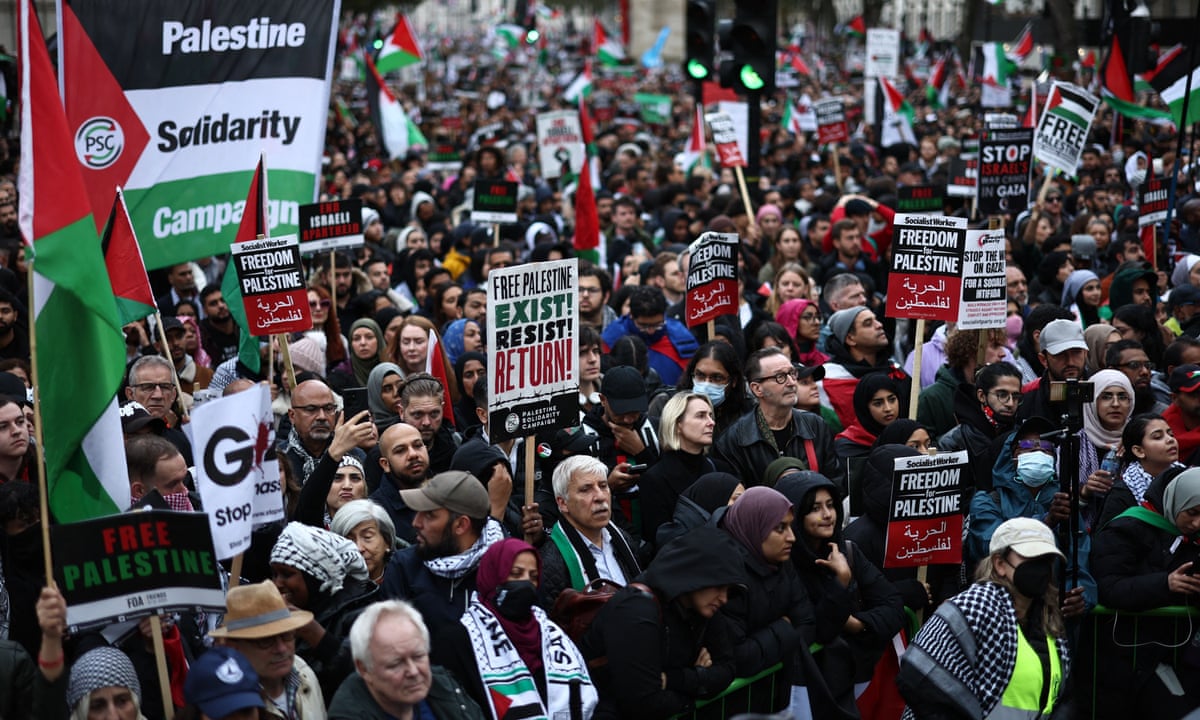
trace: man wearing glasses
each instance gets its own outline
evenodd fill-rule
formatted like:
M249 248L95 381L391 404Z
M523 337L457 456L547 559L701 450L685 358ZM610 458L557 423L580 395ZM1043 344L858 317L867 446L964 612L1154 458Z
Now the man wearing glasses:
M582 265L579 269L579 308L580 322L594 327L599 332L603 332L607 327L618 319L616 312L608 305L612 288L612 279L604 269L591 265Z
M161 355L146 355L134 362L129 371L127 385L125 391L126 399L140 403L152 417L163 420L167 427L160 435L178 448L185 458L192 458L192 447L185 434L177 428L177 418L174 407L177 396L172 363Z
M1151 386L1155 366L1139 341L1133 340L1120 340L1109 347L1105 355L1105 363L1107 367L1122 372L1129 380L1134 390L1134 406L1130 417L1149 412L1162 415L1167 409L1167 404L1158 401Z
M941 436L935 444L941 454L967 450L972 460L971 468L974 476L974 487L964 494L964 507L968 504L975 490L990 491L993 485L992 470L999 451L996 440L1012 430L1017 410L1022 402L1020 370L1006 362L995 362L980 369L974 376L974 386L965 383L958 386L954 398L954 415L959 424Z
M767 465L783 456L799 459L807 469L819 472L829 478L841 478L843 471L842 465L834 450L832 435L819 415L796 409L798 380L802 377L820 378L824 371L822 367L807 368L794 366L788 357L777 346L758 350L749 357L745 369L750 389L758 401L757 406L732 424L715 442L712 458L719 468L739 477L746 486L762 484Z
M298 383L292 395L292 403L288 413L292 426L287 438L284 454L291 463L294 475L302 486L306 482L325 453L329 450L339 418L339 409L331 390L322 380L313 379ZM356 448L352 452L363 462L365 455Z

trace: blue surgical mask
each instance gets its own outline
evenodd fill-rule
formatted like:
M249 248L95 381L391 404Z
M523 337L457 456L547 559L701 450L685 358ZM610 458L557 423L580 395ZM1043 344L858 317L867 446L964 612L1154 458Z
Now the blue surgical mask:
M697 393L707 396L715 407L719 406L724 402L725 396L726 386L708 382L702 382L698 381L693 383L693 390Z
M1054 458L1046 452L1037 451L1024 453L1017 458L1017 477L1022 483L1031 488L1041 488L1053 479L1055 473Z

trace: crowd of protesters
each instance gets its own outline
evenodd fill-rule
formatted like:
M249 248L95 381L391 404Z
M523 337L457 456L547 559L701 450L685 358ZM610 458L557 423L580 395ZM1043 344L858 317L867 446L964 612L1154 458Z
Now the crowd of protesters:
M916 143L881 147L861 113L862 78L828 61L791 93L764 97L761 171L743 198L732 169L681 162L695 103L676 69L597 74L592 103L602 180L595 192L605 263L579 262L579 416L537 437L537 452L488 438L488 274L514 264L575 257L575 183L544 180L534 137L537 112L572 107L560 95L588 45L574 36L550 37L545 62L470 38L433 43L418 85L396 88L433 146L386 158L356 79L334 81L321 198L362 198L363 247L313 258L308 268L312 329L290 338L295 385L281 367L248 367L238 359L239 329L220 290L225 258L203 258L155 272L165 345L144 321L126 327L129 370L120 395L133 506L200 512L185 421L189 408L270 380L287 521L258 528L223 614L176 613L163 619L169 699L162 696L148 620L81 636L67 635L65 599L44 577L32 424L25 262L14 248L0 268L0 718L162 718L169 704L184 718L670 718L723 691L734 680L777 667L783 707L797 718L1184 717L1200 708L1200 579L1192 575L1200 545L1200 197L1185 156L1172 226L1147 244L1138 235L1136 189L1156 167L1174 168L1177 139L1171 127L1115 119L1102 110L1075 175L1057 174L1019 211L1005 217L1007 325L983 332L928 322L924 338L889 315L886 295L898 188L948 182L950 163L983 125L977 88L961 88L951 108L936 109L913 84ZM963 563L916 570L883 567L894 461L902 457L965 449ZM705 231L738 233L739 307L708 330L683 323L690 243ZM853 139L831 148L781 125L786 104L801 95L848 97ZM518 180L518 222L494 229L468 220L475 179ZM1052 437L1067 409L1050 384L1069 379L1094 383L1070 463ZM562 600L601 580L620 586L582 631ZM672 94L666 125L639 120L635 90ZM369 41L362 17L346 22L341 50ZM11 182L0 183L0 234L16 237L3 211L16 200ZM349 412L342 396L365 387L368 408ZM970 203L947 197L946 215L969 216Z

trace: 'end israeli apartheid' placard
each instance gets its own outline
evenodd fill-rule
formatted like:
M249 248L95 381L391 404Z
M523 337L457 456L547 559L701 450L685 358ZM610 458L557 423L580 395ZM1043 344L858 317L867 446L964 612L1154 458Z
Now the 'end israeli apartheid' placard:
M578 423L579 371L577 337L578 324L578 260L570 259L492 269L488 277L488 309L487 346L492 357L487 370L489 406L489 438L493 443L512 438L531 435L544 428L573 426Z
M962 280L962 263L968 219L935 215L897 214L895 218L892 247L893 259L888 281L886 313L888 317L953 321L957 320Z
M340 200L302 205L299 208L299 234L301 253L307 255L332 249L362 246L364 242L362 219L362 201L359 197Z
M50 529L54 553L54 576L68 606L67 625L71 633L166 612L202 610L224 612L225 601L208 521L205 513L184 513L162 510L149 510L112 515L77 523L54 525Z
M231 244L231 254L241 291L250 334L256 336L306 331L313 328L297 237L292 235L278 238L267 238Z
M706 232L689 246L689 268L686 285L685 306L686 325L690 328L728 314L736 314L738 306L737 287L737 253L740 236L736 233L724 233Z
M544 178L549 179L576 174L582 171L586 156L579 115L576 110L563 110L537 114L537 136L539 163Z
M1138 189L1138 208L1139 212L1138 223L1139 229L1164 222L1167 216L1169 205L1168 201L1169 193L1169 178L1165 176L1156 176L1148 173L1144 182Z
M889 507L884 563L884 568L909 567L933 564L959 564L962 560L962 543L964 516L962 505L962 479L970 467L967 450L934 456L908 456L895 459L891 500Z

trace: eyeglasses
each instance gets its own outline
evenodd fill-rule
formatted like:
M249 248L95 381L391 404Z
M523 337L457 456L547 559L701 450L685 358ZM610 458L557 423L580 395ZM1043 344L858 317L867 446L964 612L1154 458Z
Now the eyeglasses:
M1127 404L1131 402L1131 397L1126 393L1102 392L1098 397L1098 401L1104 403L1110 403Z
M1134 370L1138 370L1145 369L1149 371L1154 371L1156 367L1155 363L1148 361L1130 361L1132 362L1120 363L1116 367L1127 368Z
M724 374L716 373L707 375L698 371L693 371L692 376L694 382L707 382L720 385L723 385L729 382L729 377Z
M323 308L327 308L331 307L331 300L327 299L322 299L318 301L310 301L309 305L311 309Z
M245 639L246 642L261 650L269 650L275 647L281 641L287 644L294 643L296 637L295 632L286 632L281 634L263 638Z
M1013 392L1005 390L991 390L988 394L993 396L1001 403L1015 402L1019 406L1024 398L1021 392Z
M601 294L603 292L602 288L596 287L585 287L581 286L579 289L580 294L584 295Z
M316 415L321 412L323 412L328 415L333 415L338 409L337 404L329 403L330 404L317 405L293 406L293 409L301 412L307 415Z
M763 384L767 379L773 379L778 385L784 385L789 378L794 381L799 380L800 373L796 368L791 370L778 372L772 376L764 376L750 381Z
M635 326L642 332L648 334L652 334L662 330L665 326L665 322L651 325L647 325L635 322Z
M820 315L813 313L815 314L803 314L799 316L799 320L806 322L816 323L820 323Z
M155 383L150 382L146 383L140 383L132 385L135 390L139 392L148 394L158 390L165 394L174 391L175 387L173 383Z

